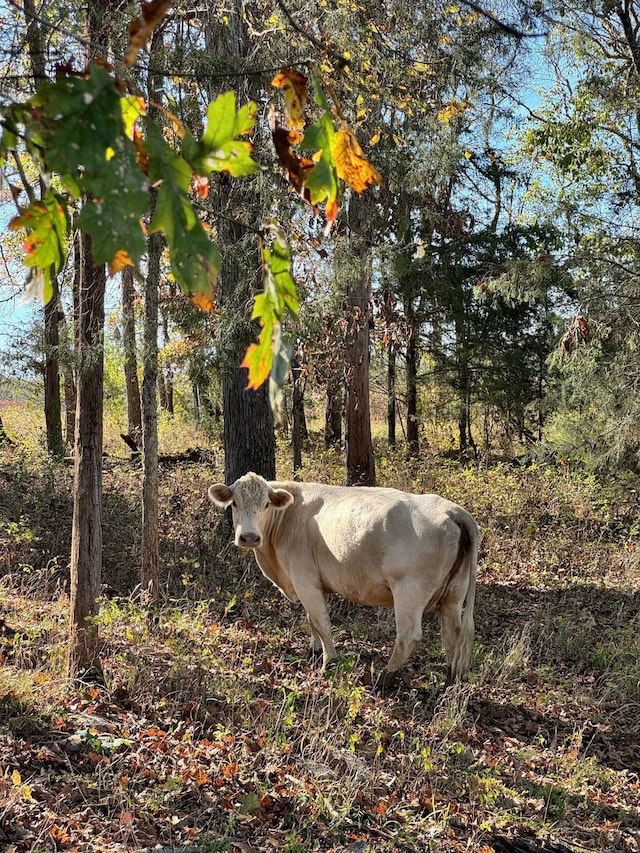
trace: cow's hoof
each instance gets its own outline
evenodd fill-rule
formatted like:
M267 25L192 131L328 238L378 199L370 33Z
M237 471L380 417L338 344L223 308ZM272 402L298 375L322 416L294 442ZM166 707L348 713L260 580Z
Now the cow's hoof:
M388 672L385 668L379 675L375 681L374 686L374 691L378 693L384 693L391 689L397 683L398 671Z

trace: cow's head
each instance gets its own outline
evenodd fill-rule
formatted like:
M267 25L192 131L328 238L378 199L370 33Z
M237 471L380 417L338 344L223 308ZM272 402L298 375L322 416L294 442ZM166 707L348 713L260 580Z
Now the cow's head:
M284 489L274 488L264 479L253 473L248 473L230 486L223 484L212 485L208 490L208 496L211 502L220 508L226 508L231 503L236 546L247 549L260 548L263 543L265 514L273 509L282 510L293 502L293 495Z

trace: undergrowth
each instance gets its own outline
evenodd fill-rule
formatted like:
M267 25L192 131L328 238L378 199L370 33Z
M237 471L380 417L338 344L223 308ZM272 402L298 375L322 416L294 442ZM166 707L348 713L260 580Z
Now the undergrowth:
M605 488L580 470L461 463L432 451L413 462L381 445L377 449L379 483L413 491L435 491L465 505L478 518L483 534L476 617L477 634L469 683L447 688L437 620L425 619L425 639L392 689L381 695L374 688L376 675L390 655L394 636L393 613L334 600L330 603L340 661L325 677L309 659L305 615L262 578L254 562L233 548L225 519L208 505L205 488L222 474L215 466L188 464L163 468L160 487L163 602L156 622L150 621L136 594L140 547L140 472L115 443L105 462L104 583L99 622L106 687L72 685L65 681L71 472L68 464L52 465L35 446L0 450L0 846L15 853L68 850L122 852L157 845L189 845L205 850L363 851L490 850L504 837L551 839L582 849L636 852L640 824L640 647L637 603L640 580L635 493ZM305 459L303 478L342 482L340 455L324 452L313 435ZM279 438L279 476L291 477L288 444Z

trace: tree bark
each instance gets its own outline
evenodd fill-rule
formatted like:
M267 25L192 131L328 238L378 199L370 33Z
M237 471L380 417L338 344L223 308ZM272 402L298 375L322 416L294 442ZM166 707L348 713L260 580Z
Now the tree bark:
M48 450L54 457L63 457L65 448L62 431L60 373L59 365L60 337L59 332L61 317L58 284L56 277L52 275L54 287L53 297L44 307L45 372L44 377L44 400L45 418Z
M247 390L247 370L239 366L248 345L256 338L256 325L249 320L254 293L261 287L257 254L255 264L248 264L246 236L242 223L248 224L251 229L255 229L259 210L253 215L254 202L246 183L241 187L233 185L225 173L218 177L216 214L219 242L223 252L223 267L219 284L220 298L227 325L221 332L222 347L226 363L223 367L222 384L224 425L225 479L229 485L250 470L270 480L276 476L274 419L269 400L268 381L257 390ZM248 39L242 1L231 0L223 27L211 19L206 31L207 48L221 61L233 67L243 63L248 53ZM250 87L246 86L243 97L251 97ZM211 90L210 97L214 98L219 93Z
M293 456L293 467L294 479L298 479L300 471L302 467L302 444L306 427L304 412L304 397L303 388L302 367L295 355L291 363L292 389L292 425L291 440Z
M148 266L145 289L144 336L144 358L142 392L142 427L144 456L143 467L142 548L141 589L154 610L159 602L159 508L158 421L156 389L158 382L158 292L163 239L157 232L148 237Z
M123 335L124 369L127 407L127 433L136 443L140 442L142 435L142 417L139 381L138 377L137 352L135 326L135 292L133 268L127 265L122 272L121 283Z
M44 409L48 450L55 457L64 456L64 445L61 418L61 400L59 358L59 338L60 310L58 282L52 268L53 296L44 307L44 340L45 348L44 389ZM34 0L24 0L24 13L27 26L26 35L33 80L36 88L46 79L45 48L36 7ZM41 179L40 184L41 195L44 195L44 185Z
M230 484L251 470L269 480L274 480L276 475L275 458L275 437L273 416L268 397L268 383L264 383L258 390L247 390L247 371L242 367L230 372L225 378L223 387L225 470L225 481Z
M408 335L406 357L407 410L407 453L410 458L418 458L420 449L419 442L418 388L417 370L418 364L417 340L419 332L419 325L416 318L411 299L408 299L406 307L406 312L408 327Z
M77 384L74 466L74 502L70 569L71 577L71 611L68 653L68 672L71 677L104 681L99 655L98 631L96 621L102 569L102 479L105 302L106 272L104 265L96 265L93 258L90 236L82 233L78 246L80 269L75 271L78 284ZM108 43L108 2L102 0L87 5L87 27L88 61L95 46Z
M345 417L346 485L375 485L376 479L370 419L369 380L369 356L371 309L370 297L371 293L370 231L368 203L359 196L353 194L349 206L350 248L357 260L357 269L349 284L345 305L345 372L346 406Z
M142 401L143 471L142 500L142 548L141 587L143 595L151 606L150 617L155 614L159 601L159 485L157 388L158 384L158 347L159 291L161 257L164 243L162 236L158 232L148 235L148 263L145 287ZM151 104L150 116L154 117L158 110L157 102L162 90L162 81L153 72L148 79L148 96ZM162 30L156 29L153 35L150 48L150 57L157 57L162 47ZM151 197L151 217L155 208L155 198Z
M387 352L388 356L387 369L387 438L388 446L392 448L396 447L396 412L397 408L396 385L396 359L395 344L393 340L389 340Z
M324 442L327 449L331 447L338 447L342 440L342 424L343 400L342 375L334 375L332 374L327 381L326 390L326 398L325 419Z
M82 234L81 241L82 261L78 334L78 366L75 452L71 557L71 612L68 653L68 671L70 676L102 680L102 672L99 656L97 625L94 620L98 612L97 598L100 592L102 560L102 479L104 344L103 338L106 277L104 266L96 266L93 261L90 238Z

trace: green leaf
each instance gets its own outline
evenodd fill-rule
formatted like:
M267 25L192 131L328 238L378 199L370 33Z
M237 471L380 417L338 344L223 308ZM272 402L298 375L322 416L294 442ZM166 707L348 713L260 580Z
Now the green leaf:
M260 320L262 328L257 342L249 346L241 366L248 367L248 388L258 388L268 377L272 408L278 418L282 397L282 390L288 374L292 349L282 336L281 324L287 311L296 317L299 309L299 300L294 280L291 274L291 255L288 243L281 227L272 223L266 230L273 240L270 246L263 243L261 247L263 276L263 292L255 297L252 318Z
M48 302L53 294L51 272L57 273L62 266L66 253L65 240L68 224L66 205L61 197L49 188L41 201L35 202L23 209L8 225L11 230L27 229L28 235L24 243L25 253L24 263L44 276L44 300Z
M146 137L145 146L149 159L149 178L158 188L155 210L150 227L150 232L161 231L166 235L173 273L182 290L203 308L212 309L218 275L221 268L221 260L218 248L209 238L189 198L188 191L192 174L189 164L174 152L166 142L159 127L149 119L145 119Z
M331 226L337 212L337 199L339 188L339 179L336 165L333 155L333 143L335 132L331 115L326 111L321 119L310 126L306 131L300 146L302 150L321 152L317 164L309 171L305 183L310 195L310 199L313 204L318 204L327 200L327 222Z
M78 219L78 226L91 236L94 256L96 263L112 263L118 253L124 253L136 264L146 248L141 221L148 208L148 190L146 178L138 166L136 149L128 135L134 120L135 106L140 107L135 98L121 98L113 79L103 67L91 65L89 78L60 76L55 83L46 83L32 99L32 105L40 105L45 165L50 172L59 174L66 188L76 197L83 196L87 199Z
M50 171L65 175L76 175L79 170L89 175L101 172L108 159L109 151L124 134L121 100L114 81L105 69L96 65L91 65L89 79L71 76L62 76L41 94L49 95L43 107L43 117L47 133L46 161Z
M183 142L182 155L197 174L207 176L214 171L225 171L238 178L260 171L260 166L251 157L252 146L250 142L236 138L250 132L254 128L256 113L256 105L252 101L236 112L235 92L231 91L222 95L209 106L205 131L198 143L190 133L186 133Z
M301 150L308 151L312 151L330 149L335 132L332 119L330 113L325 112L319 120L308 127L305 132L300 145Z
M78 218L78 226L91 235L95 263L111 263L119 251L124 251L137 264L146 248L146 242L140 221L148 209L149 199L146 179L137 166L135 151L125 138L115 141L115 153L105 164L104 169L92 175L85 175L84 183L90 194Z
M277 422L281 421L281 416L283 396L283 390L289 371L292 352L292 347L282 336L279 323L272 338L273 361L269 379L269 395L271 407Z

